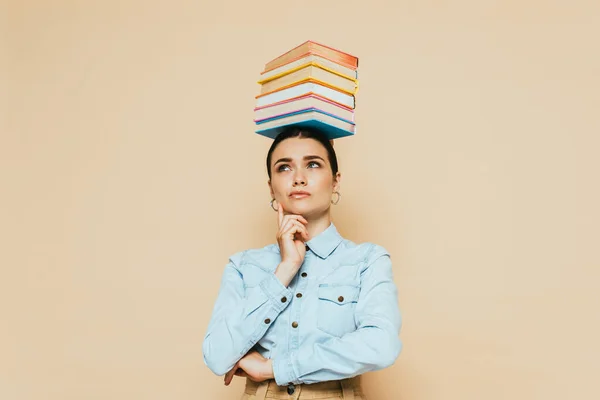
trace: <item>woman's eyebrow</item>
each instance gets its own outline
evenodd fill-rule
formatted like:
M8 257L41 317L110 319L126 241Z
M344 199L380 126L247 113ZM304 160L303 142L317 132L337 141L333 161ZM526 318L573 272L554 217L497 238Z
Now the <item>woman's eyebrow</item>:
M320 159L324 162L326 161L321 157L317 155L308 155L303 157L304 160ZM287 158L282 158L276 161L273 165L275 165L281 162L292 162L292 160L293 159L285 157Z

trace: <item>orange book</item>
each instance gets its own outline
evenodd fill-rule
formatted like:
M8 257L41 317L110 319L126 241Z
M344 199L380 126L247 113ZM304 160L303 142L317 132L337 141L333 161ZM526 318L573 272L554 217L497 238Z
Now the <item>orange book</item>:
M268 71L286 64L310 54L318 55L355 70L358 68L358 58L342 51L309 40L276 58L268 62L265 66L264 72Z

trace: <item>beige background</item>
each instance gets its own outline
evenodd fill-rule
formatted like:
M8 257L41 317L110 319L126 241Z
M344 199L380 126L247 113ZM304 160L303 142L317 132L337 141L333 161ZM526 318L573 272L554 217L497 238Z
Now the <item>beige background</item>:
M371 241L387 247L392 254L403 314L403 352L394 367L364 377L370 399L417 400L598 399L600 318L598 296L600 272L599 209L600 7L596 1L283 1L225 2L185 1L12 1L0 13L0 129L0 400L141 399L238 399L243 389L242 379L227 387L202 364L201 344L224 263L233 252L274 242L276 214L270 210L264 160L270 141L253 133L252 112L259 74L267 60L310 38L360 56L357 136L336 141L342 175L342 201L333 210L333 219L344 236L356 242Z

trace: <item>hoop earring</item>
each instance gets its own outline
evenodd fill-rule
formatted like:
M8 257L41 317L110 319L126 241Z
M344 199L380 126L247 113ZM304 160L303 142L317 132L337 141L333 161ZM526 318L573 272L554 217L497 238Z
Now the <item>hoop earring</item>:
M337 198L335 202L332 199L331 202L333 205L337 205L340 199L341 199L341 195L338 191L334 192L334 194L337 194Z
M270 205L273 210L277 212L278 211L278 207L277 209L273 206L273 202L275 201L274 197L270 202Z

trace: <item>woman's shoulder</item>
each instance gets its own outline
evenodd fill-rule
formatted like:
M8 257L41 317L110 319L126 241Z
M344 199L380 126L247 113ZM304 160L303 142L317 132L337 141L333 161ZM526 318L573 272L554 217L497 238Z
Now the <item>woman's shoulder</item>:
M368 241L357 243L347 239L344 239L341 244L340 248L342 255L342 257L356 260L357 261L362 261L363 264L368 265L379 258L383 256L391 257L390 253L387 248L380 244Z
M250 248L245 249L235 252L229 256L229 261L238 267L240 267L246 264L251 264L259 266L268 266L273 264L278 265L280 256L278 245L274 244L269 244L262 247Z

